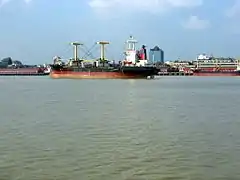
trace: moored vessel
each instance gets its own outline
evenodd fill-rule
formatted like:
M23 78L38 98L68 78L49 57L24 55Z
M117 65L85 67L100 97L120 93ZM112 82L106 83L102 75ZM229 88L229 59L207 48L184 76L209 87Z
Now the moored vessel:
M50 73L50 67L46 66L47 65L41 66L28 65L24 65L19 61L14 61L9 57L7 57L0 61L0 76L42 76L49 75Z
M227 57L229 58L219 57L209 56L205 54L201 54L193 61L178 61L172 64L172 66L177 68L178 70L179 68L179 72L182 72L187 73L185 72L192 73L194 77L195 76L239 76L240 74L240 65L239 60L238 60L234 58Z
M191 68L192 71L195 76L239 76L240 74L240 66L239 61L233 58L223 58L225 57L217 58L212 56L208 56L204 54L202 54L198 56L194 68Z
M118 63L108 61L105 57L105 53L104 49L105 45L110 44L107 42L98 42L101 47L101 54L100 58L95 60L89 61L82 59L78 59L78 46L83 44L77 43L71 43L74 47L74 58L65 63L61 59L61 58L57 56L54 58L54 62L51 66L51 70L50 75L53 78L59 78L82 79L140 79L149 77L153 78L157 73L156 67L152 65L148 65L147 60L147 55L145 46L142 46L142 48L139 52L136 48L137 41L131 36L126 42L126 48L124 53L125 57L123 61L119 61Z

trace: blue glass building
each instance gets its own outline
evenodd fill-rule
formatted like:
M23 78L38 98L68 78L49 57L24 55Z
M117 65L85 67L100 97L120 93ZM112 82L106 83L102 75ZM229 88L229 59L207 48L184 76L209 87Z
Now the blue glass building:
M156 46L152 49L150 49L149 56L149 63L155 63L159 62L164 63L164 51L157 46Z

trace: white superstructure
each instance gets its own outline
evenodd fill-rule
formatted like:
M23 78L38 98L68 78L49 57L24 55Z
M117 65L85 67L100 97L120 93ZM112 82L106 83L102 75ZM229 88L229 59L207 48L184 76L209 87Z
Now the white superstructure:
M130 37L126 42L126 49L124 53L125 57L124 61L123 62L125 66L145 66L147 63L146 55L144 51L146 50L144 49L142 49L139 51L137 51L136 46L136 45L138 41L131 36Z

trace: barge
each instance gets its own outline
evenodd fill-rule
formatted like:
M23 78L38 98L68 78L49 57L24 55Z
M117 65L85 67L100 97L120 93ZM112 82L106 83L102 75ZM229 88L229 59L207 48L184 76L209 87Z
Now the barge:
M42 76L49 75L50 73L50 67L44 66L46 67L40 67L34 66L24 65L19 61L12 61L12 60L9 56L8 58L4 58L1 62L0 60L0 76Z

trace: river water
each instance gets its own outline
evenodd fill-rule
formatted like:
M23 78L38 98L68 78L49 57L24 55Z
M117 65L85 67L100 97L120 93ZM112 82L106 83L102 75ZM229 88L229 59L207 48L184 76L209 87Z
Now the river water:
M163 77L153 80L53 80L46 77L0 77L1 92L0 97L0 180L125 180L184 180L188 179L197 180L240 180L240 78L236 77L217 78L205 77Z

